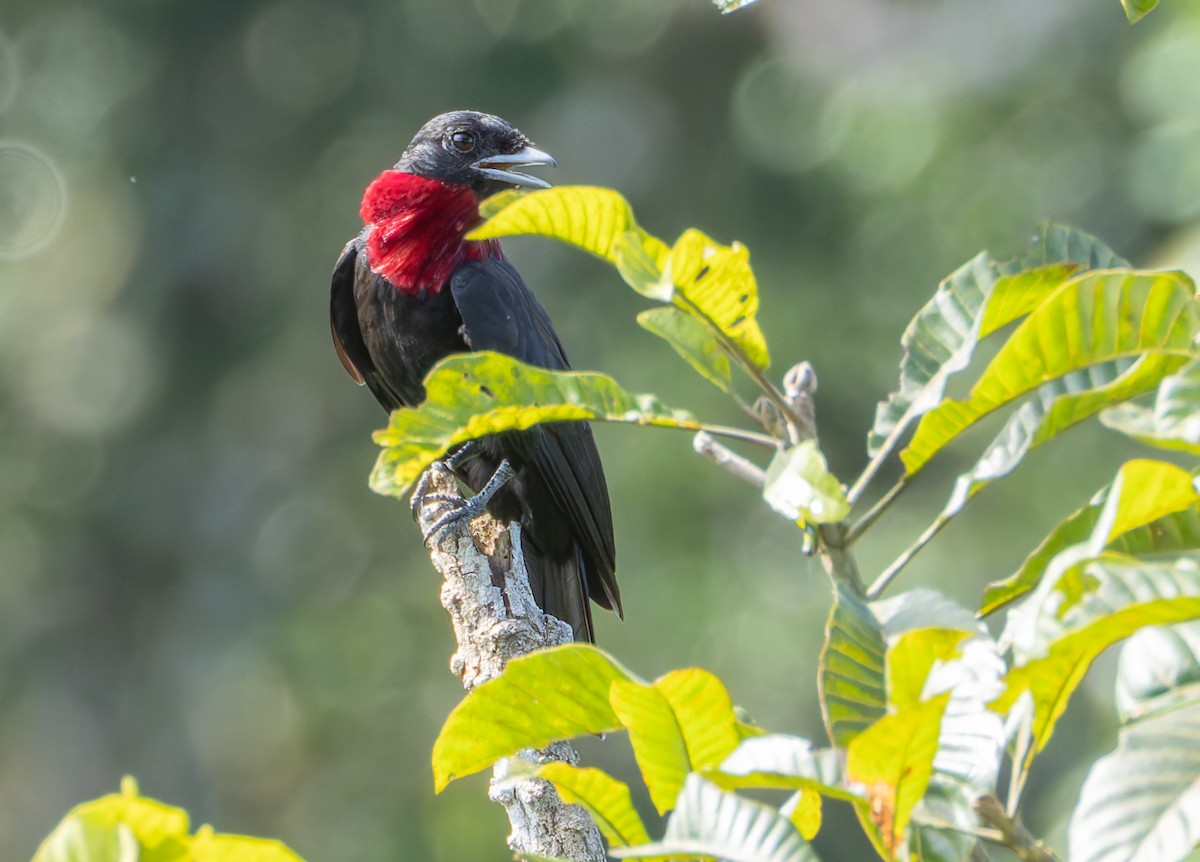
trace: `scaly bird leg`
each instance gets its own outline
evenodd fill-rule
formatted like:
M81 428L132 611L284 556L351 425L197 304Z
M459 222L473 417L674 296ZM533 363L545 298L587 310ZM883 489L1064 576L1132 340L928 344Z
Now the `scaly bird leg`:
M479 492L466 499L456 495L440 494L429 494L424 500L445 504L446 510L422 535L426 545L436 542L442 532L453 523L463 520L470 520L482 514L492 497L515 475L515 471L507 459L503 459L484 487ZM435 468L442 468L446 463L441 461Z
M460 467L478 455L477 441L469 440L461 446L447 458L433 463L421 476L410 498L411 509L414 520L418 520L419 512L422 502L428 494L433 470L444 470L453 474Z

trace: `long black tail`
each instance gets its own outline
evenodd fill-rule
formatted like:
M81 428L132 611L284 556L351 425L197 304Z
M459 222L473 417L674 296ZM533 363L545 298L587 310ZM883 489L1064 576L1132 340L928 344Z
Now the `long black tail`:
M535 600L543 611L571 625L575 641L594 642L593 622L586 584L585 564L581 550L576 546L574 556L563 560L549 560L537 546L528 533L522 531L522 548L531 589Z

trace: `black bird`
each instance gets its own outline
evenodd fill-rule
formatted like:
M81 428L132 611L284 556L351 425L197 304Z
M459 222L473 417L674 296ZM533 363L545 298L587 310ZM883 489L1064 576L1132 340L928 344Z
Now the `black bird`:
M568 360L545 312L502 253L498 241L467 241L464 235L480 223L478 202L497 191L516 186L547 188L550 184L513 168L556 162L500 117L469 111L456 111L433 118L420 129L393 168L382 172L367 188L361 202L362 232L345 246L331 277L331 324L336 350L350 376L368 387L385 410L417 405L425 398L422 381L433 365L447 355L476 350L498 351L542 368L568 369ZM590 427L584 422L542 425L470 441L445 462L474 493L466 506L450 512L448 518L473 517L485 508L500 521L521 523L524 554L534 595L542 610L570 624L576 640L593 640L589 597L605 608L622 612L615 576L615 548L608 490Z

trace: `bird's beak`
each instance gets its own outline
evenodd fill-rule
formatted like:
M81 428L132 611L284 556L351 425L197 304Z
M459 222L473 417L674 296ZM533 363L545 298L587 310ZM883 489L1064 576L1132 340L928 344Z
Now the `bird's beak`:
M556 166L556 160L548 153L529 145L513 153L489 156L474 163L473 167L481 174L490 179L513 185L544 189L552 187L549 183L540 178L516 171L510 168L535 165Z

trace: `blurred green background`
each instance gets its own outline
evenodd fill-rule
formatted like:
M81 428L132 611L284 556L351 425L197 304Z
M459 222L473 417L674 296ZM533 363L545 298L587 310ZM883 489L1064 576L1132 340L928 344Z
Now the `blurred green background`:
M343 242L357 230L359 193L430 115L465 106L504 115L560 160L553 182L611 185L629 196L646 228L669 240L690 225L751 247L777 374L802 357L816 363L823 447L843 477L860 469L874 405L895 383L900 332L940 278L982 248L1016 253L1038 219L1059 218L1093 231L1139 264L1200 264L1200 8L1174 1L1130 29L1116 0L769 0L724 18L703 0L451 0L183 2L8 0L0 14L0 859L24 860L70 805L115 789L123 772L217 828L280 837L310 860L505 860L506 823L477 776L433 797L428 753L440 722L461 695L446 666L452 645L434 577L405 506L366 489L380 409L348 380L332 352L327 321L328 274ZM737 701L766 726L822 738L813 674L829 597L824 573L800 554L800 536L744 487L693 455L687 435L606 427L598 431L614 503L626 621L598 620L598 639L644 676L696 664L722 675ZM1090 427L1032 457L1013 480L987 491L902 577L902 587L931 583L974 605L985 582L1008 573L1054 521L1086 501L1130 451L1110 433ZM644 303L599 262L546 241L510 240L505 247L552 315L574 361L718 422L738 419L719 394L631 320ZM1073 701L1068 721L1033 775L1027 814L1034 830L1057 842L1088 761L1115 741L1104 667ZM971 447L951 451L866 540L859 561L870 578L943 503L954 474L970 465ZM632 778L626 742L586 742L586 757ZM819 839L825 860L864 858L834 820Z

